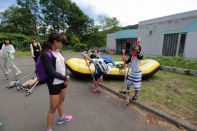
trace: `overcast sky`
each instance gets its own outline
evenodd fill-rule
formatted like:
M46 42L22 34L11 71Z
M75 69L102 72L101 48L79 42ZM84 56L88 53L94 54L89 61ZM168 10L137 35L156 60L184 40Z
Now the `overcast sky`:
M75 2L86 14L95 19L98 15L105 15L111 17L115 17L119 20L121 25L125 26L126 25L136 24L140 21L146 20L150 19L174 14L193 10L197 10L197 0L71 0ZM0 11L2 11L9 7L11 5L16 4L16 0L0 0Z

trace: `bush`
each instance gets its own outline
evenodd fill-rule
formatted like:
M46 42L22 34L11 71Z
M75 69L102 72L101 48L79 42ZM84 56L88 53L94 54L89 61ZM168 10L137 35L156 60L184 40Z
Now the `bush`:
M75 44L74 47L74 51L81 51L87 48L88 47L84 44L78 43L80 44Z
M30 44L32 36L31 38L31 36L27 36L22 34L18 34L4 33L0 33L0 43L4 43L3 42L5 38L9 38L11 39L16 50L25 51L30 50L29 44ZM39 36L34 37L37 38L35 39L41 43L44 41L43 37Z
M73 34L69 34L71 35L68 35L68 39L69 43L67 46L64 47L67 49L71 49L72 50L73 49L75 51L81 51L87 48L87 45L82 43L81 42L78 36Z

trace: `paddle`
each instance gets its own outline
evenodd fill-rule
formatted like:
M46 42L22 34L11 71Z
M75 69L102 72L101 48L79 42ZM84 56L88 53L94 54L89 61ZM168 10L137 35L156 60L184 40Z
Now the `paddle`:
M124 76L125 74L124 79L124 85L122 86L120 91L119 92L119 98L121 95L122 91L125 86L126 89L126 80L127 76L126 71L126 59L125 50L123 48L122 53L122 57L124 69Z
M98 84L97 86L96 81L90 68L87 60L84 53L82 53L83 56L86 63L86 65L87 65L93 79L94 86L97 88L98 88Z

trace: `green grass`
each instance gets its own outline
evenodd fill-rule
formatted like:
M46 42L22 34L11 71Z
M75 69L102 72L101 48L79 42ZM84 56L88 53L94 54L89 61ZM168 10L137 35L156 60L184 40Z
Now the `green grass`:
M161 65L170 66L182 68L189 69L197 70L197 59L189 59L181 57L171 57L159 56L155 56L149 57L145 56L144 59L153 59L159 62ZM122 55L109 55L116 61L122 61L121 56Z
M31 54L32 56L31 51L17 51L15 55L18 57L27 56L31 56Z
M188 121L196 125L197 123L197 77L190 76L171 72L163 71L159 71L150 78L142 81L142 88L140 94L140 100L162 110L171 114L177 117ZM117 91L123 86L123 81L105 81L104 84L114 90Z
M30 56L31 56L31 51L17 51L16 54L17 57ZM70 50L66 51L64 50L61 52L64 54L78 54L81 52L77 52Z

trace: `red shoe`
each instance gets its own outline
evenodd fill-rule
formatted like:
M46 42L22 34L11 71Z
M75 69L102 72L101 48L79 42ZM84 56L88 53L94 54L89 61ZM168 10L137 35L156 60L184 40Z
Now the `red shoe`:
M92 93L101 93L99 89L95 87L92 88Z
M100 78L96 81L100 82L103 82L103 79Z

